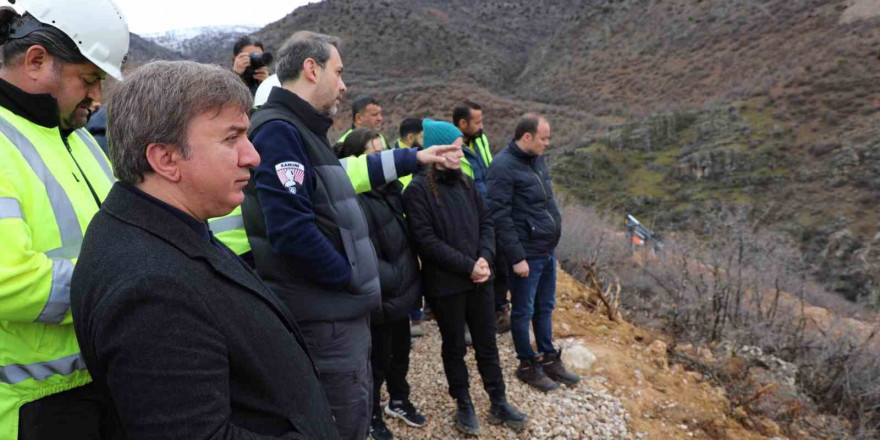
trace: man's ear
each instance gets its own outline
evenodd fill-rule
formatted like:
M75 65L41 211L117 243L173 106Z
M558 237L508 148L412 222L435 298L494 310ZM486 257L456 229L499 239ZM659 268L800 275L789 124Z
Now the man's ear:
M179 182L181 178L181 174L179 166L180 162L184 160L183 156L177 146L161 143L151 143L147 145L145 154L146 158L154 173L161 176L167 180L174 183Z
M46 71L53 68L55 60L43 46L37 44L29 47L25 53L23 62L23 66L27 77L35 81L44 76Z
M356 115L355 113L353 122L354 124L358 124L360 123L360 119L362 115L359 113L357 114Z
M309 81L313 83L317 83L317 68L319 65L315 60L311 58L307 58L303 63L302 68L302 72L305 78Z

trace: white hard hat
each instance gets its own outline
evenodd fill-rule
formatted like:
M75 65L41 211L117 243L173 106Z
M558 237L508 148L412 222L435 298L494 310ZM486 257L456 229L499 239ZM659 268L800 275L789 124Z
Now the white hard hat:
M14 1L6 0L3 2L16 4L15 8L8 4L0 5L0 9L22 9L42 24L57 28L69 37L77 46L81 54L109 75L122 81L121 69L129 50L129 32L126 19L116 5L110 0L24 0Z
M254 107L257 108L263 105L268 99L270 93L273 87L281 87L280 79L279 81L277 74L274 74L270 76L259 85L254 98Z

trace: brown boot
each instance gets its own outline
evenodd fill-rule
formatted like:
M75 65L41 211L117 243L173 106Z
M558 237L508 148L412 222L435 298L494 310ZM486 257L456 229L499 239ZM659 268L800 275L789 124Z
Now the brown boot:
M516 372L516 377L525 383L543 392L548 392L557 389L558 385L546 375L538 358L534 358L526 360L521 360L520 365Z
M580 376L577 375L566 370L561 358L562 352L562 348L555 354L544 354L542 365L545 373L550 379L569 386L573 386L579 382Z
M501 334L509 331L511 327L510 318L510 305L506 305L496 311L496 330L498 334Z

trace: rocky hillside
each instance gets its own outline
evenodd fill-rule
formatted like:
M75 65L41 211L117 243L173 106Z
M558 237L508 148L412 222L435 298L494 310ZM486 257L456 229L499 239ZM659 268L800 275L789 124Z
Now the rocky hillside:
M486 130L496 150L507 144L517 115L532 109L548 114L554 126L554 146L551 158L558 181L585 202L618 211L630 211L665 231L703 226L704 214L732 207L749 209L757 227L779 230L799 240L818 277L851 300L876 301L880 280L880 250L875 204L880 198L880 158L876 152L880 138L880 12L877 0L587 0L485 1L469 0L329 0L305 6L256 33L274 51L295 31L306 29L342 36L349 102L356 94L371 93L384 105L388 136L405 116L415 115L449 119L451 106L467 97L485 105ZM351 115L343 108L332 133L337 134L348 128Z

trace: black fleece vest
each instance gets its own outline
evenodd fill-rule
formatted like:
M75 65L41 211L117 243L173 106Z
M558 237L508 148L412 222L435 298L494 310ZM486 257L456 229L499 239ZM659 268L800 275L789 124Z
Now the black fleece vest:
M327 140L308 129L302 121L287 109L270 101L252 116L249 138L253 139L261 128L270 122L280 120L295 126L302 138L315 180L312 195L312 202L318 228L341 254L345 255L351 267L352 279L345 291L330 290L308 280L290 259L275 254L269 241L262 210L252 179L246 188L243 215L245 226L254 257L257 271L286 303L297 321L330 321L351 319L368 314L380 306L380 287L376 253L370 240L368 226L348 176L333 152Z

